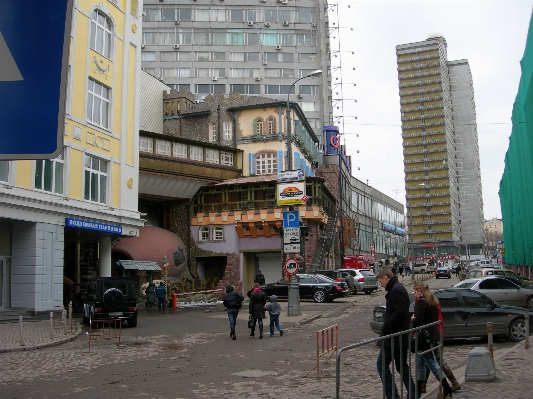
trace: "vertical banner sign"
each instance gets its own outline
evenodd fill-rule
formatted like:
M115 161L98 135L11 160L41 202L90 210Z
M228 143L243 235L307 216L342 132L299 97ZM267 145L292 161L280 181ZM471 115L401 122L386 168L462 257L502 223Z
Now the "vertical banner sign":
M73 0L0 0L0 160L17 159L53 159L62 151L65 114L66 87L70 40Z

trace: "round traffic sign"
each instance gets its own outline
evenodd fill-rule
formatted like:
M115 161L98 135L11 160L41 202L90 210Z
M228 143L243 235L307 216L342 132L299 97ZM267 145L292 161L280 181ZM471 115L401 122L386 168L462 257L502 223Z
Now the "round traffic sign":
M284 268L287 274L292 275L297 273L298 271L298 265L299 267L298 261L294 258L287 258L284 264Z

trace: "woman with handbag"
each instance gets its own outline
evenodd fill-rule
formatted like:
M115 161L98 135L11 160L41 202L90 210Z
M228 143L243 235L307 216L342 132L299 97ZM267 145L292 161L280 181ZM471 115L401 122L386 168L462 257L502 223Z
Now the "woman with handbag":
M438 310L439 304L438 300L424 282L418 282L414 285L415 301L414 313L411 318L414 328L438 321ZM418 374L417 378L418 382L418 391L420 395L422 382L425 382L426 365L440 382L441 376L441 372L439 364L436 359L434 351L431 351L418 356ZM436 342L440 340L440 334L435 324L420 332L418 337L419 351L425 351L435 346ZM452 390L446 378L442 378L442 382L444 398L448 397L452 398Z
M250 301L249 304L249 313L251 316L253 324L252 324L250 336L254 337L255 328L256 320L259 326L260 335L259 339L263 337L263 320L265 316L266 294L261 290L259 283L254 283L252 291L249 294Z

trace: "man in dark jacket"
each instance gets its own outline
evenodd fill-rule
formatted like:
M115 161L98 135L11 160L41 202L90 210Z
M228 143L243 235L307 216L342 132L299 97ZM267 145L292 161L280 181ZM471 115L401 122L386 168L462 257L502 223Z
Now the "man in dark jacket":
M226 293L224 297L223 304L226 307L230 325L230 336L234 340L236 340L235 327L238 314L243 302L244 298L241 294L235 292L234 289L231 285L226 285Z
M392 339L388 339L383 341L378 344L382 348L377 359L377 371L382 381L387 399L399 399L400 397L395 385L393 389L392 377L390 366L393 356L395 366L399 374L402 369L402 379L408 393L408 398L415 398L415 390L414 383L411 377L407 363L408 333L401 336L402 344L402 348L400 351L400 341L399 337L394 337L394 354L392 348ZM409 329L409 296L405 288L389 269L384 269L378 274L377 279L387 292L385 296L386 302L386 310L384 316L383 326L380 336L384 336L400 332Z
M166 293L166 288L162 280L159 285L156 289L156 297L158 300L158 310L161 311L165 311L166 309L166 297L167 291Z
M254 283L258 283L261 287L261 285L265 285L265 278L261 271L262 270L258 270L258 274L256 275L254 279Z

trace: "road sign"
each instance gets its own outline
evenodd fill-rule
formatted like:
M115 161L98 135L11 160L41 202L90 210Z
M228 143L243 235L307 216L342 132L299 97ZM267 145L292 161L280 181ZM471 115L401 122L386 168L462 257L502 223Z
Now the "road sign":
M284 237L287 236L295 236L300 237L300 228L298 227L293 227L289 228L285 228L283 229L283 233Z
M283 228L292 228L299 227L299 212L300 211L297 210L293 211L286 211L282 212L283 220Z
M66 86L70 41L73 0L0 0L0 99L0 159L53 159L62 151L65 120L65 108Z
M285 236L285 235L283 236L284 244L299 244L300 242L300 236Z
M277 177L277 181L280 183L284 182L299 181L304 181L305 179L305 175L304 171L300 170L295 170L297 171L290 171L278 172Z
M300 251L300 243L296 243L298 244L284 244L284 252L287 253L299 253Z
M297 260L293 258L287 258L284 264L284 268L287 274L292 275L297 273L298 271L299 265Z

